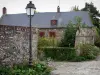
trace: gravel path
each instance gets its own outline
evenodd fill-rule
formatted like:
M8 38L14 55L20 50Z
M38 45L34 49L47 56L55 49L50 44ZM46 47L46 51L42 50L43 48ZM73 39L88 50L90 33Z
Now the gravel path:
M92 61L80 62L50 62L49 65L56 68L54 69L56 70L54 70L50 73L53 75L100 75L100 61L99 60L95 61L96 60Z

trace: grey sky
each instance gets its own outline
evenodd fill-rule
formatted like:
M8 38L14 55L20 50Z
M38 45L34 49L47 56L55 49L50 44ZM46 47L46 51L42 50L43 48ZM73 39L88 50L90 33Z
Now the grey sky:
M25 8L27 4L27 2L28 4L30 0L0 0L0 17L2 14L2 8L5 7L7 8L7 13L9 14L24 13L26 12ZM76 5L79 6L80 9L84 7L85 6L85 2L91 2L92 1L94 4L98 9L99 10L100 10L100 6L99 3L100 5L100 0L64 0L60 0L60 7L62 12L65 11L70 11L72 7ZM56 9L59 3L59 0L32 0L30 1L34 1L33 2L35 5L37 9L37 11L42 12L56 12Z

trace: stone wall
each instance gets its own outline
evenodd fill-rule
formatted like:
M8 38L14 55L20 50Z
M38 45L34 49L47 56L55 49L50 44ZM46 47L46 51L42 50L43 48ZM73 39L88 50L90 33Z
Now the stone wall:
M93 28L79 28L81 29L77 31L76 34L75 46L81 43L87 43L94 44L95 34L95 30L94 32Z
M95 30L92 29L94 28L80 28L76 33L75 46L77 49L77 53L80 54L80 50L79 45L82 44L88 43L89 44L94 44L95 37L96 35Z
M19 63L28 62L29 56L29 27L13 26L0 25L0 64L9 65L17 64ZM32 49L33 59L34 61L37 57L37 45L38 37L36 32L36 28L32 28Z

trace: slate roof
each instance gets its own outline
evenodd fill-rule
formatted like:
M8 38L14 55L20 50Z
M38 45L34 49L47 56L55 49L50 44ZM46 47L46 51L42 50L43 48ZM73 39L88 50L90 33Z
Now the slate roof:
M40 13L36 13L32 18L32 25L33 27L44 28L52 28L50 20L51 21L53 19L54 19L58 20L58 24L57 27L65 27L66 25L67 23L68 25L69 21L73 21L71 22L75 23L75 17L77 16L81 17L82 21L82 23L84 23L91 27L92 25L93 27L93 25L90 19L88 12L84 11L72 11L70 12L59 12L61 13L53 12ZM3 25L18 26L29 26L29 17L25 14L27 13L24 13L20 14L9 14L3 15L3 16L0 21L0 24Z

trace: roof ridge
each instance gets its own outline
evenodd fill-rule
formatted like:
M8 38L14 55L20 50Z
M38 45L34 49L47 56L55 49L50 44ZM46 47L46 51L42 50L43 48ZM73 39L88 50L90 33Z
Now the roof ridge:
M69 13L80 12L89 12L87 11L67 11L69 12L65 11L67 12L59 12L62 13ZM40 14L51 13L58 13L56 12L39 12L35 14ZM6 14L9 15L16 15L27 14L25 13L18 13L14 14Z

